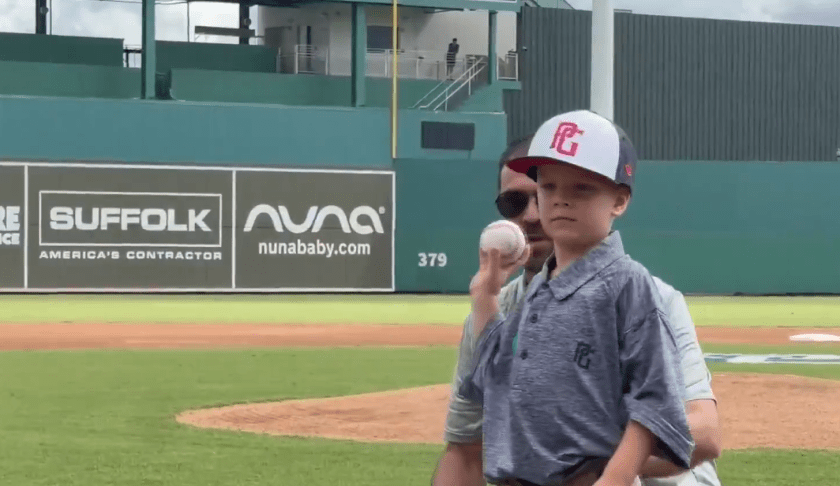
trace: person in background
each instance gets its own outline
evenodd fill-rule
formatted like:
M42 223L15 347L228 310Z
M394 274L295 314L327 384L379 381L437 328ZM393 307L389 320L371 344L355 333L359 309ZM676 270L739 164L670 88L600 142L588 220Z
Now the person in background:
M451 78L454 68L457 55L459 51L459 45L457 41L457 38L453 38L452 42L449 44L447 54L446 60L447 64L447 78Z

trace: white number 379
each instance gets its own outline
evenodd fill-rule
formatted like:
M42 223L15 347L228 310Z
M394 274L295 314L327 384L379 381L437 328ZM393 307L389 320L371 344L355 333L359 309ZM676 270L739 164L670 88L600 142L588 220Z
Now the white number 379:
M447 257L445 253L418 253L419 259L418 267L442 267L446 266L447 262Z

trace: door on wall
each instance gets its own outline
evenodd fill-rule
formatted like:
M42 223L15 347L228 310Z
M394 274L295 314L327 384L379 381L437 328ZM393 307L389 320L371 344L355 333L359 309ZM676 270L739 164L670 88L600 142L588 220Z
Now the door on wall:
M326 75L330 74L329 64L330 48L330 25L328 21L326 22L320 22L313 27L311 32L312 38L314 69L316 73Z
M294 67L295 47L297 39L296 31L294 26L281 26L279 27L271 27L265 29L265 41L266 45L277 49L279 54L277 68L279 72L286 73L290 73L294 72Z

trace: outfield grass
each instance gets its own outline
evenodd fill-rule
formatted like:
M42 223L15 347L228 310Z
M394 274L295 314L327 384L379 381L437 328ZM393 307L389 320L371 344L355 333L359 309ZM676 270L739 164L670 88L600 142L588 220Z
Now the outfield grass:
M314 323L429 324L460 325L471 309L467 296L407 295L294 295L218 296L92 295L0 295L0 320L9 323L81 323L86 322L109 323ZM771 327L840 327L840 297L688 297L689 308L697 326Z
M4 485L116 485L227 486L240 485L365 485L426 484L435 456L435 447L371 445L337 441L283 438L232 432L201 430L176 423L173 417L182 410L216 404L350 394L438 383L449 377L455 357L452 347L391 350L316 349L275 351L163 352L22 352L0 353L0 366L4 376L0 396L0 468Z
M310 295L203 295L181 296L131 295L43 295L10 296L0 296L0 319L9 323L194 323L333 324L337 323L402 324L438 324L461 325L470 308L469 299L459 296L390 295L382 296Z
M3 380L0 389L0 443L3 485L170 485L175 486L294 485L427 485L441 447L421 445L376 445L327 440L283 438L225 431L201 430L174 423L174 415L186 409L241 402L342 395L448 382L454 363L455 349L434 347L399 349L322 349L230 351L170 351L0 352ZM804 486L833 484L840 461L836 453L789 451L726 451L718 466L725 486ZM711 364L713 371L748 371L794 373L840 380L840 366L754 366Z
M687 301L693 318L697 326L759 327L840 327L840 297L688 297Z

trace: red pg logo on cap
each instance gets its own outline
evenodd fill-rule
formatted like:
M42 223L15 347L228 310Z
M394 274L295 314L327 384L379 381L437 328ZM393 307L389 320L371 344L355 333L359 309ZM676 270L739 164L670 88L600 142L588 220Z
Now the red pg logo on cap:
M562 122L558 127L552 141L551 148L556 150L560 154L574 157L577 153L579 144L570 140L584 133L575 122ZM566 145L568 141L568 148Z

